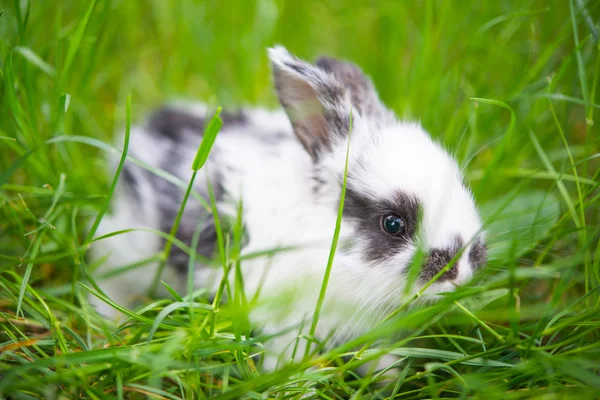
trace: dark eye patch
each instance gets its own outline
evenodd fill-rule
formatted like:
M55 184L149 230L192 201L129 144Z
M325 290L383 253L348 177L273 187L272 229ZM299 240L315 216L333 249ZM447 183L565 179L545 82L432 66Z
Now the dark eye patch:
M416 197L399 191L386 199L374 199L366 196L349 186L346 191L344 206L344 216L358 222L359 230L359 235L367 240L369 244L365 257L367 262L382 261L391 257L409 245L414 238L417 229L419 212L421 205ZM384 233L381 228L381 218L392 213L402 218L407 226L404 234L397 236L391 236Z

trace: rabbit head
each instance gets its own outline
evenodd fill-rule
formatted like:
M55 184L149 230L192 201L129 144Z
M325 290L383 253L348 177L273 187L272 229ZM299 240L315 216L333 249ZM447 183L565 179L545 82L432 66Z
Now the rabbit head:
M366 286L368 291L385 286L388 293L396 293L402 289L412 293L423 288L433 277L438 277L424 292L432 294L449 291L468 280L485 261L486 253L481 221L471 193L466 187L457 162L416 123L401 122L382 104L371 82L356 65L323 56L313 65L294 57L281 46L269 50L278 97L290 120L295 134L312 159L315 201L330 205L333 210L337 209L345 172L346 155L349 148L347 184L343 214L342 233L335 266ZM421 260L411 289L406 288L407 277L417 255Z

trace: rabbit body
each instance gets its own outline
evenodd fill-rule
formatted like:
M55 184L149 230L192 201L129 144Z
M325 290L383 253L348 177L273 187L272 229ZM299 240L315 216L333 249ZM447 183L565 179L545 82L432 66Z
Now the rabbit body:
M329 259L348 154L347 190L338 244L315 337L336 344L363 332L400 304L406 293L414 293L445 267L447 271L424 292L434 295L466 282L485 261L485 245L476 206L455 161L417 124L398 121L381 103L370 81L354 64L323 57L313 65L296 58L279 46L269 51L277 93L284 110L245 109L222 113L223 123L207 162L194 181L194 195L189 198L176 237L189 247L198 228L201 236L196 251L209 259L215 252L217 237L213 216L197 197L208 198L210 184L221 220L236 221L240 207L245 235L241 254L248 255L280 248L266 256L248 258L241 263L246 297L258 299L250 318L266 335L287 331L268 342L264 365L268 370L276 367L279 361L288 362L301 328L308 333ZM163 249L165 242L155 231L169 232L183 199L185 186L192 176L191 166L211 112L204 105L173 105L155 112L144 124L132 129L128 154L140 162L126 161L112 204L111 213L103 219L95 236L132 228L137 230L96 241L91 250L92 258L100 262L97 275L151 257ZM126 306L147 290L159 262L154 261L98 282L110 299ZM181 291L185 288L188 254L175 245L162 278ZM216 292L224 270L198 263L194 276L195 285ZM419 248L427 255L416 280L407 290L408 267ZM113 318L117 312L95 297L89 299L101 313ZM303 355L306 343L300 340L297 355ZM454 258L458 258L452 268L445 266ZM167 176L158 176L156 170L167 172Z

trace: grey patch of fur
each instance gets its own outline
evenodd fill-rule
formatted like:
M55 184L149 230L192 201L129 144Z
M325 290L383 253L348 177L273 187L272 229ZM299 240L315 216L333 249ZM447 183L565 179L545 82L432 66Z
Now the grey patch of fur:
M240 110L225 110L221 112L220 116L223 122L223 127L227 127L235 125L247 125L249 121L247 115L243 110L239 109Z
M196 252L207 259L211 259L217 242L217 237L216 228L214 224L213 216L205 210L204 206L190 196L187 202L177 231L175 237L187 245L191 247L194 234L199 224L201 230ZM172 227L183 199L184 193L183 189L171 185L170 191L175 195L161 197L162 201L159 207L161 214L161 230L168 233ZM183 274L187 273L189 257L185 251L174 245L169 258L169 264ZM224 192L219 180L219 176L217 175L210 180L213 188L213 194L216 202L221 201L224 196ZM205 193L200 193L207 202L211 201L207 190Z
M316 67L290 55L291 60L284 65L296 73L291 72L274 65L273 70L275 85L279 100L289 117L296 135L307 151L316 161L319 157L319 153L330 149L332 138L344 138L349 132L349 111L346 107L346 89L330 75Z
M327 181L323 176L323 172L320 164L314 164L313 169L311 174L312 188L312 193L318 196L321 191L324 187ZM341 181L343 182L343 177L341 177Z
M334 75L337 80L350 92L352 104L362 116L370 117L376 124L381 125L395 120L393 113L388 110L381 102L372 82L363 72L360 68L351 62L339 60L331 57L323 56L316 61L316 66L325 71Z
M185 140L186 132L190 132L202 135L206 123L205 118L193 113L180 109L167 107L163 107L152 114L149 119L147 126L151 132L159 134L170 140ZM220 115L224 128L239 125L244 125L248 124L248 118L246 114L243 110L223 110Z
M180 163L192 161L188 159L182 159L181 154L189 153L189 147L196 148L200 143L206 120L196 115L179 109L162 108L148 119L148 130L161 136L161 144L164 148L165 155L160 166L163 170L181 178L180 173L187 168ZM199 224L203 222L196 252L209 260L213 255L217 239L216 230L212 216L199 201L190 196L182 215L175 237L188 246L192 246L192 238ZM145 171L146 176L157 196L157 207L160 217L160 230L167 233L171 230L184 197L185 190L155 175L149 171ZM182 273L187 273L189 255L177 246L173 246L168 263ZM217 172L213 172L208 175L213 189L214 198L218 204L225 196L221 175ZM223 112L221 116L224 122L230 125L247 123L247 118L243 111L237 112ZM208 203L210 199L206 183L199 175L193 189L200 194ZM217 153L217 149L213 148L211 158Z
M421 272L421 279L425 282L429 281L451 262L452 259L456 256L463 246L463 242L461 238L455 237L451 246L446 249L433 249L429 251L429 254ZM458 278L458 267L456 261L438 280L439 281L452 280Z
M311 176L311 177L313 185L312 186L312 191L315 195L319 193L326 183L326 181L316 173Z
M132 165L125 163L122 170L120 178L121 186L129 193L134 197L136 201L140 202L142 200L139 191L139 187L138 189L139 184L136 178L132 169Z
M349 62L337 60L329 57L322 57L317 60L316 65L312 65L295 57L290 55L290 60L284 64L287 69L274 65L273 71L276 90L280 101L291 120L296 136L316 162L322 152L330 150L333 140L347 137L350 127L350 111L348 100L363 117L367 117L369 122L378 127L394 122L396 118L381 102L371 81L357 66Z
M344 206L344 215L358 222L358 230L357 234L367 239L369 246L365 254L366 261L381 261L389 258L408 246L414 238L417 228L420 203L415 197L398 191L393 197L383 200L377 200L368 198L359 193L349 186L346 191ZM407 230L402 235L392 236L384 232L381 227L381 219L390 213L403 218Z
M148 129L152 132L161 135L170 140L182 140L181 136L187 131L190 131L202 134L205 124L204 118L182 110L165 107L158 110L152 114L148 121Z
M198 244L196 252L207 260L197 260L201 262L204 261L208 262L212 257L216 246L216 229L211 216L209 219L202 221L196 221L201 227ZM179 247L173 246L169 258L169 265L174 268L183 275L188 272L189 255ZM195 227L192 228L193 224L189 223L182 223L177 232L176 237L181 240L189 246L191 246Z
M483 241L479 236L473 243L469 252L468 258L470 263L474 269L478 269L482 267L485 263L487 259L487 247Z

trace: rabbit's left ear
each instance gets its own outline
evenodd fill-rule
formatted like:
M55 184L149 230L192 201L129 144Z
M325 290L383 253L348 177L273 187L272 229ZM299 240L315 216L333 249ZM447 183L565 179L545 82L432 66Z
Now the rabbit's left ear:
M322 69L301 60L291 55L285 48L279 46L268 50L272 65L276 89L280 102L284 108L292 124L296 136L315 161L321 153L330 149L333 142L343 138L348 134L352 107L349 90L330 73Z

